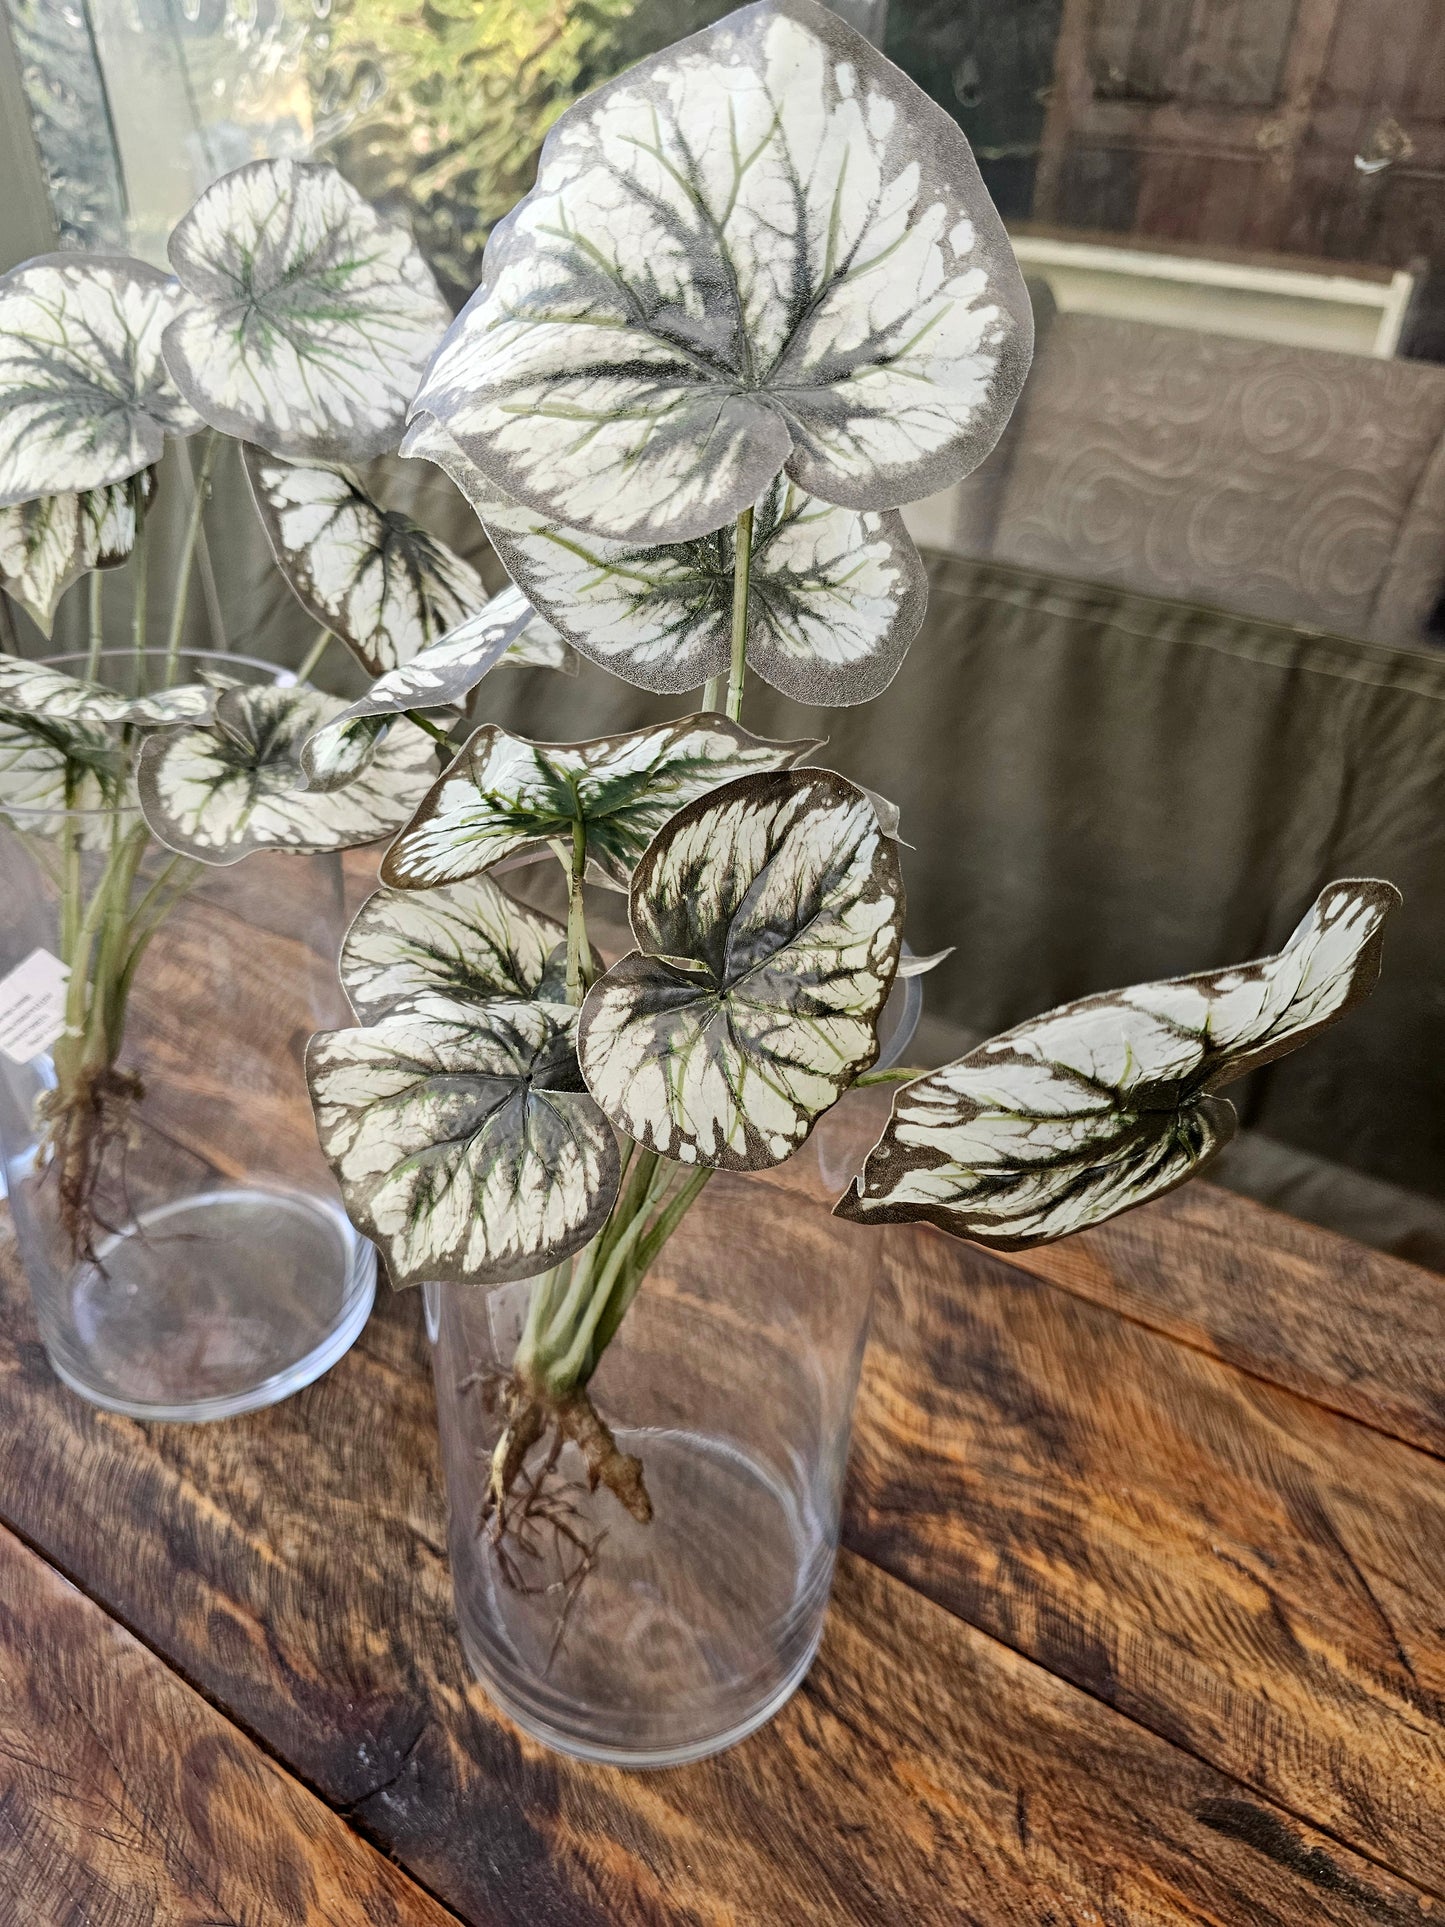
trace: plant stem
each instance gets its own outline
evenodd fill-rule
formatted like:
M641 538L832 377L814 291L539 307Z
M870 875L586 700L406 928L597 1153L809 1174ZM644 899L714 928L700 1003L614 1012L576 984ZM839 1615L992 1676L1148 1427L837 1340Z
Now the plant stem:
M87 584L88 602L89 645L86 670L86 679L93 682L98 677L103 634L102 609L103 576L97 567L91 571Z
M726 714L734 723L740 719L745 672L754 507L749 506L738 517L735 533L735 545L731 649L731 660L726 701Z
M323 626L315 642L295 672L298 683L305 683L315 670L333 638L333 632Z
M594 1333L592 1348L593 1369L615 1334L653 1263L713 1174L711 1167L702 1167L694 1172L657 1215L634 1252L620 1289L615 1291Z
M131 484L136 522L136 534L130 560L132 579L132 642L135 695L146 694L145 664L144 659L147 639L148 563L148 528L143 490L137 481Z
M403 712L408 720L431 736L451 753L454 748L448 733L433 722L421 712L413 709L409 709Z
M583 885L586 863L586 835L584 822L579 814L573 821L567 920L566 1001L573 1006L580 1005L589 986L591 955L586 926Z
M179 558L166 651L164 674L164 687L171 687L175 678L188 600L191 574L207 496L211 471L219 445L219 434L213 429L206 434L199 473L192 477L193 492L191 505Z
M703 686L700 708L703 712L711 711L720 712L723 706L724 680L720 675L708 679Z
M931 1074L927 1068L915 1067L896 1067L888 1069L862 1072L854 1081L853 1087L910 1082Z

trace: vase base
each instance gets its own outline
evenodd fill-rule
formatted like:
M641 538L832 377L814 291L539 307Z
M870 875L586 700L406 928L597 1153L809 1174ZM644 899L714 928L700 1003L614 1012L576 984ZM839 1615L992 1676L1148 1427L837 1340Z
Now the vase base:
M534 1710L514 1701L481 1660L463 1628L461 1642L469 1668L494 1704L530 1737L554 1750L587 1763L637 1770L660 1770L693 1764L731 1748L751 1736L781 1711L802 1683L815 1660L823 1631L821 1624L796 1665L769 1698L728 1729L684 1743L649 1748L595 1743L539 1718Z
M240 1186L197 1193L145 1212L97 1246L98 1263L81 1267L70 1285L66 1341L46 1344L52 1370L71 1390L100 1408L146 1420L211 1421L272 1405L312 1382L339 1360L355 1341L369 1316L375 1293L375 1252L336 1208L317 1198L281 1189Z

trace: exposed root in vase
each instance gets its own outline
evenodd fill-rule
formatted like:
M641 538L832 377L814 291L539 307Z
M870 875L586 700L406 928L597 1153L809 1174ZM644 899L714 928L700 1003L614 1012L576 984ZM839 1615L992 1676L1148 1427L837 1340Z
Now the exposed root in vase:
M517 1536L548 1499L560 1451L568 1441L576 1445L584 1457L588 1490L605 1486L638 1523L649 1523L653 1514L640 1459L623 1452L585 1390L579 1388L558 1397L539 1392L512 1378L501 1391L503 1430L492 1455L488 1488L481 1519L498 1545ZM524 1475L525 1462L533 1447L546 1440L547 1456L535 1475Z
M96 1232L118 1235L121 1228L101 1213L100 1192L108 1162L117 1151L123 1217L125 1189L124 1164L132 1133L132 1111L145 1093L140 1077L108 1065L42 1095L35 1106L42 1133L39 1155L46 1177L53 1176L58 1186L58 1220L73 1257L105 1270L96 1245Z

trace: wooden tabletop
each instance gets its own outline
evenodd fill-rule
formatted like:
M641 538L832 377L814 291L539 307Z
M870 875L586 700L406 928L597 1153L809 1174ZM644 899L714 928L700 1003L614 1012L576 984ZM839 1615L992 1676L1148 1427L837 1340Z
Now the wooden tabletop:
M4 1927L341 1927L457 1921L509 1927L923 1922L956 1927L1445 1922L1445 1281L1201 1184L1063 1246L1003 1261L919 1227L886 1233L883 1283L865 1368L835 1601L819 1661L773 1724L728 1754L687 1770L632 1775L568 1763L522 1737L467 1677L454 1632L431 1386L418 1295L386 1296L352 1353L318 1385L269 1412L213 1426L144 1425L89 1409L49 1375L6 1222L0 1231L0 1913Z

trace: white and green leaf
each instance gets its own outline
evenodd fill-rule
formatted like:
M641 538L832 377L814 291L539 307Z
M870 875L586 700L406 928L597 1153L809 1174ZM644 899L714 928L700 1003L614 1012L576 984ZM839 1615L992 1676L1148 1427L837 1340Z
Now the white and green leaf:
M0 584L27 612L46 636L50 636L56 607L65 590L89 569L113 567L128 558L136 537L135 481L77 494L46 495L0 510ZM147 471L143 479L146 496L154 492L154 471Z
M258 511L277 561L296 597L316 620L339 636L374 677L413 660L428 644L455 628L487 601L485 586L472 567L405 515L378 506L353 477L334 468L297 465L248 446L244 457Z
M402 453L430 459L445 470L469 498L498 556L522 591L582 654L623 679L654 692L676 694L727 672L730 663L735 540L732 525L689 541L650 546L609 540L560 524L514 500L480 471L433 418L422 414L409 428ZM780 476L758 504L753 527L746 652L748 662L767 682L796 701L838 707L869 700L890 682L922 620L927 598L927 571L896 511L861 512L833 507Z
M806 0L761 0L597 88L560 116L545 140L535 188L491 234L480 287L431 362L415 400L507 494L563 524L635 543L686 541L722 526L762 497L781 470L824 502L866 511L893 508L943 488L976 466L994 445L1023 382L1032 344L1031 312L1016 262L963 135L949 115L834 15Z
M40 660L0 655L0 708L14 715L96 730L125 725L152 727L199 719L211 713L217 693L205 684L181 685L139 697L129 697L109 687L68 673Z
M362 461L395 448L417 379L448 323L448 312L432 276L407 232L386 222L331 165L282 160L252 161L207 188L170 236L170 259L190 300L165 334L165 357L181 390L211 427L284 456L305 461Z
M478 875L510 855L564 838L570 849L575 823L583 826L589 872L602 882L625 889L634 865L667 818L697 796L744 773L786 768L818 747L817 742L768 742L715 714L708 713L575 745L537 744L491 724L477 730L435 784L382 862L382 880L398 888L422 888Z
M139 260L105 254L61 254L34 258L0 277L0 508L50 496L104 489L130 478L160 460L166 435L189 435L201 424L168 375L161 354L161 336L180 305L179 290L169 277Z
M398 722L361 773L341 790L320 792L307 788L300 755L306 739L344 707L339 699L308 687L266 684L222 689L209 725L160 731L144 742L137 768L141 806L155 836L170 849L212 864L230 864L258 847L310 852L343 849L389 834L407 819L435 769L430 738L408 723Z
M780 1163L799 1147L817 1120L879 1053L877 1023L899 964L904 899L896 849L863 791L832 772L811 769L747 776L701 798L668 821L636 868L629 904L638 945L594 984L584 1003L578 1049L588 1086L607 1114L633 1138L672 1160L752 1170Z
M394 1006L429 993L463 1004L510 1000L564 1001L566 932L562 925L510 897L487 877L423 892L380 889L366 900L348 932L340 956L340 978L358 1020L370 1024Z
M81 812L73 819L81 848L104 848L110 840L110 812L131 800L126 765L107 729L73 722L60 722L9 712L0 704L0 818L6 817L27 833L48 837L60 833L64 811Z
M396 1286L436 1280L479 1285L532 1276L582 1248L604 1224L619 1189L619 1153L613 1129L586 1091L576 1062L576 1009L541 1001L465 1003L424 995L371 1026L317 1035L308 1049L308 1073L321 1147L335 1171L351 1221L381 1247Z
M1198 1173L1231 1138L1237 1123L1233 1105L1214 1094L1222 1085L1306 1042L1368 994L1378 974L1384 922L1400 895L1388 882L1348 879L1326 887L1280 953L1232 968L1150 983L1080 1000L1006 1031L963 1058L899 1090L888 1127L836 1214L863 1224L922 1220L999 1249L1025 1249L1099 1222L1169 1190Z

